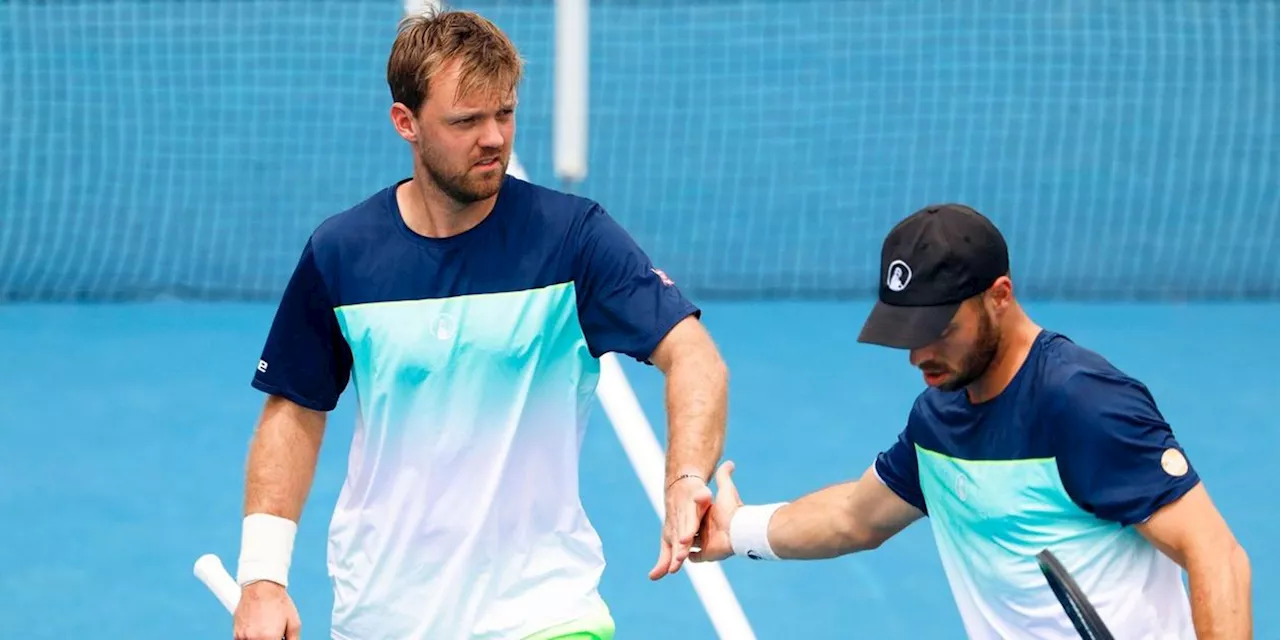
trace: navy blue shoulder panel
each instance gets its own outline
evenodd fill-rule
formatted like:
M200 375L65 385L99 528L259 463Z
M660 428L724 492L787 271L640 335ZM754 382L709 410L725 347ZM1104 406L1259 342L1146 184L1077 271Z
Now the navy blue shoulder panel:
M310 347L329 337L332 319L317 316L315 310L368 303L442 298L537 289L573 282L580 324L592 354L623 353L645 362L674 325L691 316L700 316L700 310L685 298L668 274L655 267L641 246L597 202L506 176L492 212L472 230L446 238L428 238L415 233L402 221L395 192L403 182L387 187L361 203L324 221L312 234L298 268L282 300L281 336L304 320L319 327ZM325 405L331 394L314 393ZM277 351L275 361L282 362L287 358Z
M952 457L968 460L1022 460L1054 457L1054 430L1050 420L1054 402L1054 390L1062 376L1060 361L1051 355L1066 338L1056 333L1045 331L1038 336L1018 373L1000 395L984 403L972 404L964 391L946 392L931 388L921 394L910 413L907 430L918 446Z
M1079 506L1101 518L1128 525L1144 521L1160 509L1186 494L1200 482L1199 476L1147 386L1089 350L1066 341L1047 356L1055 362L1048 422L1052 427L1056 463L1066 491Z
M401 217L395 194L400 183L385 188L359 204L324 221L314 232L311 241L317 267L326 282L334 307L363 303L435 298L534 289L572 280L582 222L596 204L588 199L558 192L507 176L492 212L477 226L461 234L446 238L428 238L411 231Z

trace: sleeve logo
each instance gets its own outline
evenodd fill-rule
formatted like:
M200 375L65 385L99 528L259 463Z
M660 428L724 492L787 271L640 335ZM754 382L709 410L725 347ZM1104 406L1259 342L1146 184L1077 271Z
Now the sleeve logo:
M1189 466L1186 458L1180 451L1174 448L1170 448L1165 450L1162 455L1160 463L1164 471L1171 476L1176 477L1184 476L1189 471Z
M676 283L663 271L659 269L655 268L649 268L653 273L658 276L662 283L667 286L672 286Z

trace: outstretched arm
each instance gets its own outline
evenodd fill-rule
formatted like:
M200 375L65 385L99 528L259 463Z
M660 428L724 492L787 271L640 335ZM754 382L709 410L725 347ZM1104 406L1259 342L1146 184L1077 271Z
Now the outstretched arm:
M678 323L659 345L651 358L653 364L665 374L666 405L669 427L666 467L666 485L685 475L695 475L707 483L723 451L727 408L728 370L708 332L698 320L691 316Z
M621 353L655 366L665 373L668 421L665 497L666 507L658 561L648 575L654 580L679 570L692 544L694 534L712 499L707 483L723 447L726 415L727 369L701 320L701 311L682 294L669 275L657 268L627 232L598 205L592 203L573 232L578 250L575 266L575 282L579 303L579 321L592 354Z
M768 523L767 540L775 555L782 559L825 559L876 548L910 524L921 518L924 514L900 498L880 481L873 468L868 468L858 480L825 488L778 508Z
M755 559L825 559L876 548L925 514L904 500L882 483L872 466L858 480L831 486L809 494L793 502L768 505L743 506L731 478L734 467L729 461L715 475L718 493L711 515L706 521L700 536L702 550L693 556L694 561L715 561L734 555L742 555Z
M726 427L728 371L710 336L699 320L690 315L677 324L660 343L651 357L652 363L665 374L668 423L668 438L665 479L667 512L659 557L650 574L651 580L678 571L691 550L694 536L704 515L711 504L711 492L706 485L722 453Z

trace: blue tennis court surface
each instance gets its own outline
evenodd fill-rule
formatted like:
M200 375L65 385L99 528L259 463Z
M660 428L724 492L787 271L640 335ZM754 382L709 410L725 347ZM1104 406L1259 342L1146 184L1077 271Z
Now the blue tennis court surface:
M878 278L880 241L896 220L929 203L964 202L990 215L1008 238L1019 291L1038 300L1267 300L1260 304L1031 304L1036 320L1102 353L1149 385L1253 560L1256 635L1280 638L1279 517L1266 487L1280 453L1274 407L1280 309L1280 82L1280 2L1228 0L902 1L770 0L614 0L590 5L590 174L575 190L602 203L692 298L742 301L705 304L706 317L733 370L729 448L747 501L783 500L857 476L898 433L921 382L903 354L855 343ZM263 396L248 385L280 291L317 223L403 176L410 157L387 121L386 61L403 0L93 1L0 1L0 143L8 152L0 171L0 407L0 636L30 638L230 638L229 617L190 573L195 557L213 551L233 569L238 552L244 458ZM761 564L734 559L723 566L759 638L963 638L927 524L919 523L874 553L820 562ZM584 500L610 559L602 588L618 620L620 639L715 638L709 620L685 575L650 583L660 526L603 412L597 410L582 460ZM527 60L516 150L532 181L554 187L556 3L549 0L457 0L451 4L480 11L509 33ZM325 568L326 522L343 480L354 408L348 396L334 415L301 530L292 575L308 638L326 637L331 599ZM652 423L665 427L660 374L632 362L626 368ZM161 296L208 302L97 305ZM759 302L861 296L861 303Z
M7 443L0 451L0 513L23 514L0 527L0 618L22 638L230 638L229 617L189 572L197 555L215 551L232 567L237 554L244 455L262 396L247 385L273 308L263 304L0 306L0 328L8 364L0 373L0 417ZM1029 304L1037 321L1099 351L1150 386L1253 560L1256 632L1267 638L1280 626L1280 612L1265 605L1280 598L1279 517L1262 484L1273 478L1280 437L1274 414L1277 304L1089 305ZM751 503L784 499L856 476L896 434L920 382L901 354L857 344L854 338L869 303L707 303L707 319L733 370L729 456L738 463L738 486ZM828 561L766 564L733 560L723 565L759 638L963 638L926 524L921 522L874 553ZM659 525L602 411L597 411L583 457L584 501L611 558L602 588L618 619L620 638L713 638L711 624L684 575L653 584L645 577L656 556ZM326 637L330 599L324 565L326 521L342 480L354 405L348 396L334 416L303 523L292 575L307 638ZM626 368L652 422L663 425L661 377L637 365Z

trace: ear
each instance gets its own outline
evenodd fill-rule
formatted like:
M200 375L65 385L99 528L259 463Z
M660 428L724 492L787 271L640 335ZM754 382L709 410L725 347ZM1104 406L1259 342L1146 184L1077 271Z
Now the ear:
M1011 279L1007 276L1001 276L989 288L985 297L988 306L988 310L998 315L1003 314L1014 301L1013 294L1013 287Z
M395 102L390 109L390 119L397 133L406 141L412 143L416 142L419 134L418 129L418 125L415 115L404 103Z

